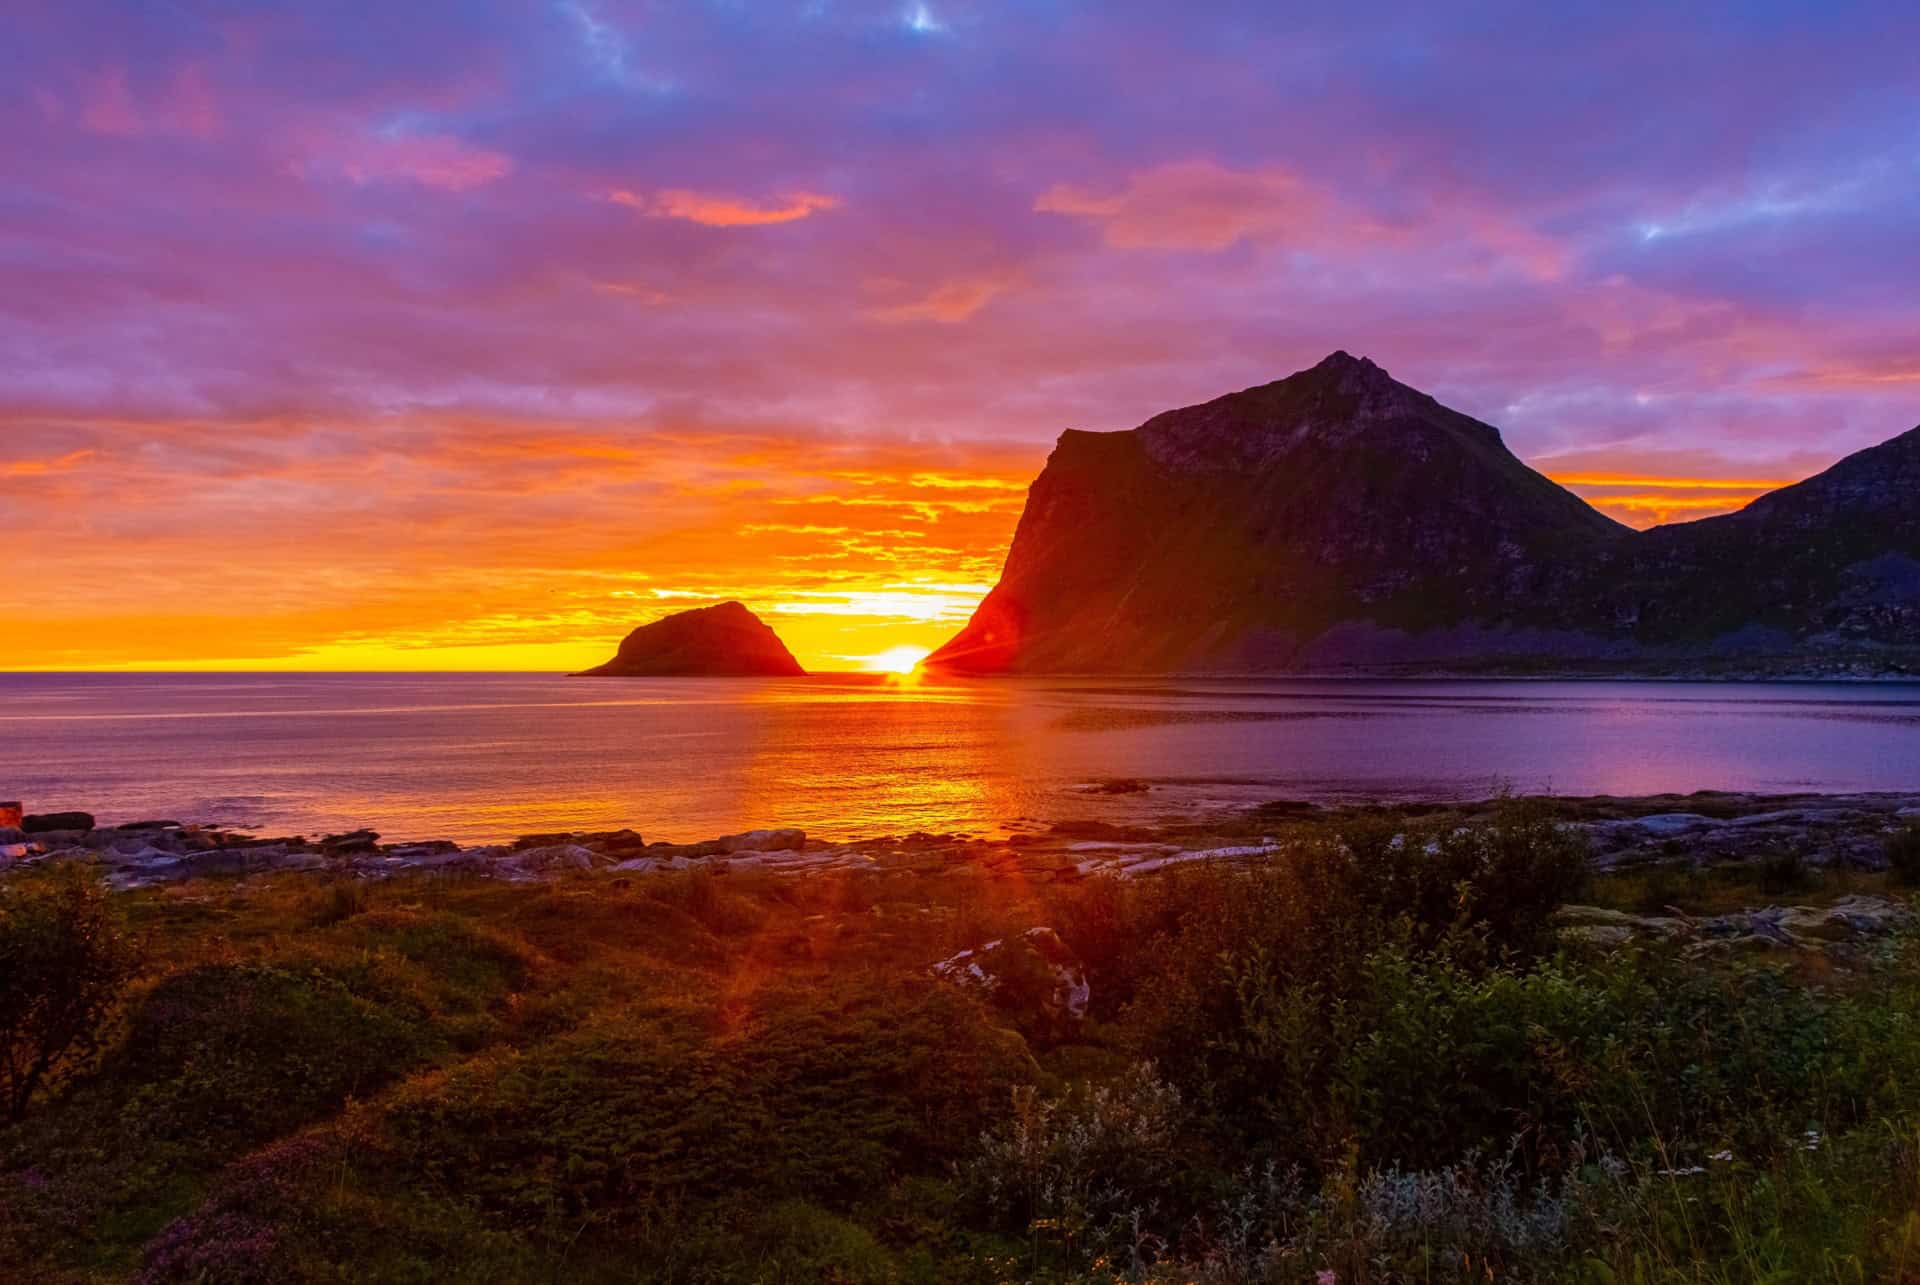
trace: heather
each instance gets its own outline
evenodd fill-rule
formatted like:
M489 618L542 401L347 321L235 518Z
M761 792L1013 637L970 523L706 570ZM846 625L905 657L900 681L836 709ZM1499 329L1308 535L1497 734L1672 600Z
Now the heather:
M1920 944L1903 929L1794 948L1574 932L1563 906L1628 916L1655 902L1693 920L1773 900L1780 871L1695 864L1595 873L1586 839L1552 806L1512 803L1458 813L1261 817L1275 841L1252 858L1187 863L1151 873L1031 879L959 864L791 875L710 869L629 877L602 871L519 885L463 873L368 882L290 875L211 878L109 895L70 867L20 874L0 885L0 950L105 952L88 1024L0 1135L0 1268L50 1281L1526 1281L1902 1280L1920 1268ZM1887 874L1800 864L1790 896L1816 905L1904 886L1896 831ZM35 1012L49 987L27 968L0 979L3 1012ZM931 967L964 951L1001 961L991 988ZM1085 992L1057 984L1056 936Z

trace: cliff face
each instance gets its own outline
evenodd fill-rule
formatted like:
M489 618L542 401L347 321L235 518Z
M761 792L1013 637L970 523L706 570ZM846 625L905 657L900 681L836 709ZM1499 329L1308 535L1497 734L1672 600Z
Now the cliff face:
M1130 432L1065 432L1031 491L1000 581L965 628L927 662L950 672L1242 672L1443 665L1469 669L1570 662L1629 666L1769 647L1785 652L1826 647L1834 629L1859 643L1918 643L1902 586L1920 580L1913 501L1920 434L1910 434L1729 517L1632 533L1514 458L1495 430L1393 380L1372 362L1339 353L1287 379L1158 416Z
M681 612L635 629L621 642L615 658L578 676L802 676L805 672L773 630L737 601Z

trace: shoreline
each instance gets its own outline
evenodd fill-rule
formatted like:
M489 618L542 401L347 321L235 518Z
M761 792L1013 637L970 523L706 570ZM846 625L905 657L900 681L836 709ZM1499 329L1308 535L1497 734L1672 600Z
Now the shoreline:
M0 827L0 875L48 863L78 861L96 866L114 889L131 889L212 877L300 874L334 878L383 879L412 875L461 875L521 882L591 874L631 876L689 870L793 876L829 872L1010 874L1050 883L1110 874L1129 879L1195 861L1255 862L1311 829L1372 817L1477 819L1503 806L1528 806L1585 835L1591 870L1602 873L1663 864L1709 865L1756 863L1790 850L1810 869L1884 870L1886 836L1920 820L1920 790L1835 793L1705 792L1627 796L1530 796L1330 803L1283 799L1157 822L1088 819L1037 821L996 838L958 832L893 834L830 841L791 826L754 830L688 843L649 841L632 829L528 833L508 842L463 844L444 839L387 843L371 828L321 836L259 836L217 824L154 820L103 826L83 812L24 817L25 828Z

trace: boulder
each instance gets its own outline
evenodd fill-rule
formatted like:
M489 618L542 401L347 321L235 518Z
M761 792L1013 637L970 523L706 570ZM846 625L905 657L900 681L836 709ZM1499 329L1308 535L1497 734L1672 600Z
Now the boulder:
M498 863L506 873L537 877L558 875L570 872L592 871L598 858L592 850L577 844L559 844L525 849L513 853Z
M293 849L284 844L254 844L249 846L222 848L185 854L177 859L177 865L168 867L187 877L200 877L254 873L273 870L293 870L316 869L329 863L324 855L303 849Z
M720 853L796 850L804 847L806 837L803 830L784 828L780 829L762 829L722 837L714 841Z
M95 818L90 814L79 810L46 814L27 815L20 819L20 828L30 834L67 831L87 832L95 828Z
M30 830L26 831L31 840L37 841L46 851L59 851L79 848L83 847L91 831L80 829L44 829L36 831Z
M25 842L26 836L25 832L16 826L0 826L0 844L13 844Z
M341 834L327 835L320 842L321 850L331 855L340 856L361 854L376 851L380 834L370 829L361 829Z
M1014 938L994 940L934 964L930 970L935 977L985 994L999 1008L1013 1012L1047 1035L1063 1035L1085 1017L1090 999L1090 987L1083 963L1050 927L1034 927Z
M459 852L461 847L455 842L448 840L431 840L391 846L388 850L388 855L403 860L442 856Z
M1912 922L1914 916L1910 908L1889 898L1867 895L1849 895L1826 907L1818 908L1800 906L1783 908L1775 922L1781 930L1798 939L1839 940L1855 937L1885 935Z

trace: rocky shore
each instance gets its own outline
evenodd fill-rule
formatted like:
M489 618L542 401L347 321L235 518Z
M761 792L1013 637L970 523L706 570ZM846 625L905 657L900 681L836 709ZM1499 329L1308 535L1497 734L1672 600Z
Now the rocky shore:
M924 832L851 841L828 841L789 827L754 830L692 843L649 842L633 829L527 834L510 842L464 846L448 841L384 843L372 829L322 836L261 837L214 825L154 819L102 827L80 810L25 816L0 829L0 871L54 860L95 862L113 887L132 888L205 877L305 873L374 879L452 873L523 882L600 872L629 876L703 868L717 873L759 871L788 876L835 870L1010 874L1046 882L1108 874L1133 878L1196 861L1254 862L1277 850L1304 826L1379 813L1414 815L1442 812L1470 819L1498 802L1342 807L1283 801L1154 827L1079 820L1040 825L998 838ZM1586 837L1595 871L1622 871L1655 864L1700 867L1763 862L1787 853L1808 869L1884 870L1889 835L1920 820L1920 792L1837 795L1704 794L1538 799Z

